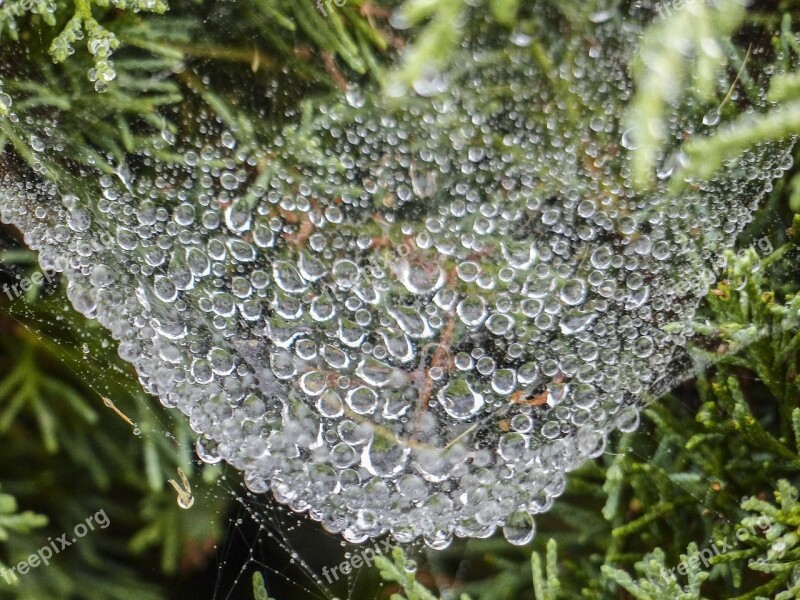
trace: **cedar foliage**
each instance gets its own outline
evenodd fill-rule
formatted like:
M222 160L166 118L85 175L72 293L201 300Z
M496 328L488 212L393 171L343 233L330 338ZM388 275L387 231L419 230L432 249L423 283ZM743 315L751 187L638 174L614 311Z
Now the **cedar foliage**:
M767 235L775 249L767 256L752 250L736 256L706 300L692 350L698 378L649 406L637 432L616 435L604 456L571 474L566 493L550 512L537 518L538 535L528 548L512 548L499 539L475 540L411 564L402 550L380 560L376 571L397 597L537 598L735 599L800 597L800 373L800 218L800 177L792 170L778 182L756 220L741 237L742 248ZM37 117L55 108L64 116L51 142L64 145L73 165L47 164L47 177L81 186L74 173L81 164L99 168L134 151L170 161L163 140L178 134L188 111L207 110L242 138L266 138L293 122L310 102L338 97L353 83L402 91L430 65L447 65L464 36L517 30L544 35L552 18L579 31L592 14L607 8L603 2L490 0L349 1L324 13L310 0L241 0L206 4L195 0L13 0L0 6L0 148L30 165ZM23 301L0 298L0 566L11 566L101 507L107 510L113 525L9 587L0 580L0 599L175 599L168 589L176 572L202 568L225 533L230 501L214 491L222 471L216 467L192 468L190 427L178 419L175 423L132 386L130 374L101 329L68 311L59 281L31 287ZM634 180L644 189L662 141L657 133L675 93L670 82L713 97L711 82L719 69L739 70L748 57L747 36L756 31L770 40L761 68L773 74L769 91L772 108L764 115L738 114L742 107L724 100L720 107L730 124L713 136L689 142L683 175L705 178L747 148L769 140L789 140L800 131L800 72L793 68L800 51L796 22L800 17L800 3L784 0L744 8L729 0L717 12L696 6L692 15L680 10L653 22L640 50L659 59L634 65L637 92L631 104L630 124L643 132L631 166ZM12 230L2 230L5 249L0 256L7 281L36 272L35 260ZM189 473L198 500L191 511L181 511L167 482L179 466ZM107 395L148 434L138 438L99 399ZM664 41L686 35L699 50L689 54L671 52ZM731 62L703 52L703 38L730 50ZM703 563L690 557L726 540L730 547ZM375 597L382 592L368 584L353 590L354 597ZM269 588L258 574L253 583L255 598L266 598ZM393 10L407 28L397 31L388 22ZM235 83L246 75L256 87L241 90ZM85 346L101 361L84 362ZM669 571L687 559L687 573ZM202 64L208 76L199 78L192 67ZM754 533L738 541L741 526Z

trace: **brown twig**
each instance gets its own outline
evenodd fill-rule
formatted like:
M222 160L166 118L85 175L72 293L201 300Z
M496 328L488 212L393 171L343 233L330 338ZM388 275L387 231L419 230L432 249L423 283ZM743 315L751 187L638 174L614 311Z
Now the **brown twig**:
M304 245L308 240L314 231L315 227L311 219L310 212L302 211L298 214L297 212L289 211L279 207L278 210L284 220L288 223L298 226L298 232L293 234L284 233L283 237L288 244L299 247ZM312 208L316 208L315 204Z
M550 392L546 390L530 398L523 398L523 391L517 391L512 394L510 402L517 404L525 404L533 406L540 406L546 403Z
M428 410L430 399L433 393L434 381L430 374L431 369L436 368L441 368L449 372L453 366L452 354L450 349L456 322L456 317L455 313L450 313L448 320L441 332L438 344L430 363L430 367L424 369L424 378L423 387L415 414L415 431L416 431L423 414ZM448 274L448 284L452 284L456 276L456 271L453 267Z
M375 17L383 19L387 19L391 16L391 12L387 8L381 7L376 6L369 3L366 3L359 7L359 11L362 16L369 17Z
M323 52L322 55L326 70L339 88L342 93L346 93L349 87L346 79L338 68L333 54L328 52Z

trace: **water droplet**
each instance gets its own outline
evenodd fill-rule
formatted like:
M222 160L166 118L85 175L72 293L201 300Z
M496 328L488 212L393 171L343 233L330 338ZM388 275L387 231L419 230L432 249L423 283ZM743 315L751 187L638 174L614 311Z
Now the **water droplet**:
M472 417L479 413L484 404L484 396L474 391L464 379L456 378L441 389L438 395L438 399L445 411L452 417L456 419L467 419Z

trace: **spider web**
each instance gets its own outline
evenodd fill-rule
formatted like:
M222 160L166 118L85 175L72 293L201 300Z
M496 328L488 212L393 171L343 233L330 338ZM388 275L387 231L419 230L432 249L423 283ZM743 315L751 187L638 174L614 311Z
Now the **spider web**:
M111 329L124 359L137 366L140 383L167 406L180 409L200 436L199 455L208 463L224 460L245 472L250 492L266 492L353 542L391 533L403 542L422 537L430 547L445 548L455 535L483 537L500 525L510 541L524 545L533 534L532 514L545 511L563 490L565 473L602 451L608 431L636 427L639 406L686 375L681 349L703 287L676 293L672 284L706 265L731 244L782 163L780 148L764 147L745 155L724 174L677 199L669 195L663 182L653 194L636 198L625 179L623 108L630 95L626 49L641 31L618 16L598 18L591 36L552 42L553 55L573 55L572 110L550 116L565 82L558 68L542 73L528 67L525 36L515 36L497 69L497 49L478 41L453 70L417 85L419 95L398 111L368 91L319 107L274 139L271 147L245 143L201 110L194 116L203 136L170 137L124 161L78 166L58 152L58 118L42 118L32 166L4 156L3 218L19 226L44 265L66 273L68 295L75 308ZM248 520L258 526L243 566L231 585L217 584L214 597L230 596L248 567L262 564L273 543L309 582L286 576L308 594L329 594L326 585L289 540L297 529L224 476L219 494L235 497L241 514L231 522L235 537L243 537ZM676 103L669 133L675 150L685 131L695 131L700 107L689 97ZM76 172L54 183L43 176L52 165L66 163ZM491 104L472 89L512 90ZM673 335L662 330L669 320L683 328Z
M327 532L305 517L294 514L268 496L254 494L244 486L241 473L223 464L221 472L212 485L194 491L198 498L213 497L215 505L225 499L228 513L224 535L207 560L216 561L216 570L205 567L192 575L181 588L182 598L194 593L207 600L251 600L253 596L252 574L258 570L264 575L266 591L277 600L300 598L311 600L331 600L335 598L364 598L359 585L365 574L365 569L356 569L328 584L322 576L323 568L336 566L362 551L363 546L349 544L336 535ZM64 329L65 321L54 321L36 309L43 296L62 301L57 281L52 284L40 287L30 299L19 297L10 305L4 306L1 314L13 320L31 334L79 380L96 395L95 401L122 395L141 396L141 386L127 367L109 354L114 342L106 339L96 346L98 331L85 331L78 328ZM144 442L149 436L165 436L178 454L183 453L194 456L194 443L187 444L174 435L176 417L149 400L136 406L159 425L159 429L143 432L135 429L131 432ZM6 258L0 265L0 271L18 281L33 274L30 254L11 244L0 248ZM85 339L80 357L64 351L74 346L73 336ZM403 546L407 556L422 556L423 552L418 543ZM64 307L66 321L82 320L65 302ZM189 479L198 480L204 464L195 458L192 462L197 471ZM372 589L376 596L379 592L373 574ZM98 371L112 375L97 379Z
M380 593L374 582L363 582L367 571L359 569L340 579L333 585L327 583L322 576L323 568L330 568L360 553L367 544L361 546L348 544L335 535L326 532L308 519L291 513L267 496L253 494L243 485L240 473L227 466L212 488L199 492L230 500L233 514L227 519L227 530L224 540L213 552L218 564L214 581L186 584L215 600L246 599L252 596L251 574L257 570L265 575L267 590L274 598L365 598L367 592ZM36 311L36 301L29 305L20 297L7 313L53 351L70 370L100 397L117 395L120 390L110 388L105 381L96 379L97 371L112 371L115 379L132 396L140 394L140 384L126 368L117 361L109 359L107 351L94 351L88 346L98 332L83 332L73 327L70 332L87 339L80 360L70 360L71 355L57 350L68 348L71 342L63 340L65 321L53 322ZM141 433L141 437L164 434L178 450L191 454L194 446L181 441L171 433L175 419L170 413L157 409L153 402L141 405L160 425L158 432ZM468 576L463 570L470 564L463 558L453 572L456 578L448 579L441 567L430 570L442 598L457 598L459 580ZM437 559L430 559L432 551L416 545L404 545L405 553L421 562L435 563ZM674 480L674 485L711 510L705 498ZM4 264L4 271L12 271L18 280L29 272ZM688 363L682 366L676 378L683 379L693 371ZM465 557L469 554L470 540L462 541L458 551ZM769 229L780 228L779 219L773 215L771 220L778 224ZM100 346L107 348L114 343L106 341ZM636 453L638 459L647 458ZM630 447L626 452L635 453Z

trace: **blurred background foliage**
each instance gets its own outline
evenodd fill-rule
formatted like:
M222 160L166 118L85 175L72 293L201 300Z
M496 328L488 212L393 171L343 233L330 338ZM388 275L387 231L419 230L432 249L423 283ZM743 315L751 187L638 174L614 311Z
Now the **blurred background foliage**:
M236 472L194 461L191 429L141 393L135 375L102 329L72 312L58 278L0 294L0 566L11 567L102 508L112 521L10 586L0 578L0 598L33 600L203 598L461 598L556 600L562 598L727 599L800 597L800 368L800 219L800 177L794 167L776 184L739 246L770 241L733 257L703 306L691 354L698 376L649 406L637 431L616 434L602 457L571 474L565 495L537 521L538 534L528 547L514 548L500 539L461 541L439 554L408 547L331 586L322 585L321 570L341 563L352 549L270 505L243 495ZM430 68L446 66L465 36L531 35L537 60L553 64L536 40L586 31L608 10L628 10L628 3L574 0L439 0L315 2L311 0L170 1L136 0L13 0L0 6L0 116L13 109L19 119L0 118L0 147L29 164L37 114L54 107L64 116L54 137L74 163L109 169L105 155L119 160L135 149L169 161L168 141L192 111L210 110L241 139L267 137L298 117L308 99L341 95L354 85L379 86L398 98ZM628 119L638 133L630 172L636 185L645 190L660 150L669 106L683 89L706 98L729 123L713 135L689 140L677 182L708 176L746 148L770 140L789 140L800 131L800 71L795 70L800 3L788 0L757 2L745 9L736 1L696 2L639 4L655 15L631 72L637 85ZM771 110L755 117L711 85L720 70L731 71L745 99L758 78L744 67L759 48L758 66L770 79ZM38 265L14 229L0 228L0 285L32 279ZM730 547L685 574L664 574L689 555L727 540ZM170 485L179 467L189 475L195 505L182 510ZM738 542L736 530L767 518L773 527ZM64 165L45 165L53 179L81 183ZM135 429L103 402L105 396L135 423ZM243 76L256 83L244 94L237 83ZM208 75L198 78L192 66L200 64Z

